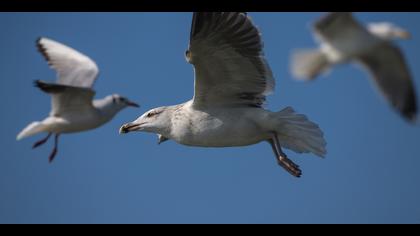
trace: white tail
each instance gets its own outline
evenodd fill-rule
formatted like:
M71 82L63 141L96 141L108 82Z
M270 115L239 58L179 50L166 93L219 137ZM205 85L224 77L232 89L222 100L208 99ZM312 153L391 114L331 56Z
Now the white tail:
M291 65L291 71L294 77L298 79L304 80L308 80L313 79L321 73L325 71L329 66L328 60L324 54L318 49L299 49L292 52Z
M46 126L41 122L36 121L31 123L25 128L17 135L17 140L23 139L23 138L34 135L38 133L46 131L45 130Z
M311 152L316 155L322 157L326 156L326 142L323 136L323 132L321 130L318 125L308 120L306 116L302 114L296 114L292 107L288 107L278 112L273 113L274 117L274 121L276 126L276 132L277 132L280 145L292 150L298 153L306 153Z

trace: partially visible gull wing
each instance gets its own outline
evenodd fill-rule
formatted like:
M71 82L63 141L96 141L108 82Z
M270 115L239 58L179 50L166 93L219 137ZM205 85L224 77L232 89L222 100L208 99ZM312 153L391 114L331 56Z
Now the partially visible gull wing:
M88 88L84 88L65 85L49 83L48 83L39 80L35 81L35 86L39 88L43 91L51 95L52 99L52 106L50 115L59 117L68 114L79 115L79 112L83 112L94 109L92 102L95 92Z
M266 95L273 91L275 85L272 73L270 68L264 57L262 40L259 32L246 14L235 12L213 12L209 13L199 12L195 12L193 16L191 29L189 49L186 53L187 60L194 65L195 73L195 92L193 101L193 105L197 107L203 106L236 105L261 106L264 101Z
M417 110L416 97L413 84L409 70L403 55L397 47L388 42L384 41L383 43L371 51L356 59L365 67L366 67L371 74L375 82L383 94L392 105L396 109L407 119L413 121L416 117Z
M39 50L48 62L51 67L56 70L58 74L58 78L57 82L58 84L74 86L75 87L81 87L90 88L93 86L94 82L97 77L99 71L97 66L95 62L88 57L77 51L67 46L60 43L47 38L39 38L36 43Z
M352 37L355 31L363 32L364 30L367 34L367 31L363 25L356 21L353 17L351 12L332 12L324 15L314 22L313 27L316 34L323 39L329 41L340 40L344 40Z

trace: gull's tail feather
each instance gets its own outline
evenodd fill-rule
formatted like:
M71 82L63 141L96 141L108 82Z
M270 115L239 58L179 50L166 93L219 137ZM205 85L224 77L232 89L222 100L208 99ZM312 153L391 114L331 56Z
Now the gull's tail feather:
M18 134L16 139L19 140L23 139L23 138L31 136L36 134L42 132L46 131L46 125L41 122L36 121L31 123Z
M318 49L297 49L292 53L291 60L291 71L294 77L300 80L312 80L320 74L328 69L330 65L325 55Z
M280 144L280 145L292 150L298 153L306 153L311 152L316 155L321 157L325 157L326 153L326 142L323 136L323 132L321 130L318 125L307 119L306 115L300 114L296 114L292 107L288 107L278 112L273 113L276 130Z

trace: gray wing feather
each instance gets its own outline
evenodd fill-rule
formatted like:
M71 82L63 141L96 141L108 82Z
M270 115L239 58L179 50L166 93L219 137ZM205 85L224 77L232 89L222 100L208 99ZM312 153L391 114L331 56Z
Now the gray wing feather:
M217 105L239 104L255 106L261 106L265 99L266 95L273 91L275 85L273 76L270 68L264 57L263 48L263 43L259 32L250 19L246 14L235 12L201 12L194 13L191 28L189 49L186 54L188 61L194 65L195 73L195 83L194 106L207 105Z
M397 47L388 42L384 42L357 59L370 73L377 86L385 97L395 109L399 111L406 119L413 120L416 118L417 110L415 91L409 70L402 53Z
M354 19L351 12L331 12L324 15L314 22L313 27L316 32L327 38L334 38L340 35L340 33L352 30L362 30L365 28L361 24Z
M39 88L43 91L51 95L52 99L52 106L50 114L52 116L62 116L67 113L82 113L85 111L94 109L92 102L95 92L88 88L84 88L65 85L44 82L39 80L35 81L35 86Z

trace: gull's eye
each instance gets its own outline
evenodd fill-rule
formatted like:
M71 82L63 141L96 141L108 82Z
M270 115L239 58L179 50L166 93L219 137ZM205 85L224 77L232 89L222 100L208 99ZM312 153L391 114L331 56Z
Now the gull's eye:
M151 117L156 115L162 112L163 111L158 110L154 110L152 111L151 111L145 116L150 117Z
M148 118L159 114L162 113L162 110L154 110L150 111L149 113L147 113L146 117L148 117Z

